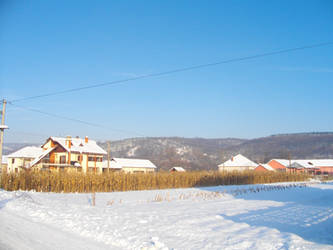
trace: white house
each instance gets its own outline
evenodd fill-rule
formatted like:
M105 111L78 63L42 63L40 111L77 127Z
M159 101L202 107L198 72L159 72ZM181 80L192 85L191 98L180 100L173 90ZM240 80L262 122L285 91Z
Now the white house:
M258 164L250 160L244 156L240 154L238 154L225 162L219 165L218 164L219 171L229 171L227 172L233 171L237 171L254 170L258 165Z
M32 146L29 146L22 148L15 152L7 156L7 172L13 172L17 173L21 171L24 168L28 168L30 163L37 157L38 157L45 151L40 147Z
M155 171L157 167L149 160L144 159L140 159L120 158L112 158L110 161L109 165L109 169L112 171L122 171L128 173L146 173L153 172ZM108 166L108 162L107 161L103 161L103 172L107 171Z

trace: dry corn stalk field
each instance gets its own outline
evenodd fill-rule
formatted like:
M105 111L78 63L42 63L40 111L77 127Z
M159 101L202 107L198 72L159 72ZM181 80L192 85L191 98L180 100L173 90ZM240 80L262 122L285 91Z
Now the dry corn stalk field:
M143 190L177 188L200 187L207 186L230 185L254 184L299 181L303 181L307 179L308 175L284 173L272 172L256 172L252 171L244 172L232 172L232 173L212 171L192 171L194 172L177 173L161 172L150 174L129 174L120 172L118 173L94 174L70 173L29 172L24 172L17 174L3 174L1 177L1 183L0 187L8 191L21 190L34 190L38 192L107 192L120 191Z

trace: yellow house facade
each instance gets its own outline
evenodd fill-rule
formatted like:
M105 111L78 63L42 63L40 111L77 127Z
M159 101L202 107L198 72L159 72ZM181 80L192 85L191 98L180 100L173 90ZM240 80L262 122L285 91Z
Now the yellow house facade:
M43 171L47 170L56 171L71 171L87 173L89 172L98 173L102 173L103 167L103 157L107 154L95 141L87 139L89 137L81 138L72 138L68 136L67 138L59 137L49 137L41 147L29 147L25 150L20 150L8 156L8 165L7 170L10 172L19 172L24 169L38 170Z
M89 137L81 138L74 138L68 137L64 138L60 137L51 137L41 146L44 151L44 155L40 159L36 159L31 166L39 168L43 170L47 169L52 170L64 171L65 169L79 172L88 173L88 172L101 173L103 164L103 157L107 154L95 141L87 139Z

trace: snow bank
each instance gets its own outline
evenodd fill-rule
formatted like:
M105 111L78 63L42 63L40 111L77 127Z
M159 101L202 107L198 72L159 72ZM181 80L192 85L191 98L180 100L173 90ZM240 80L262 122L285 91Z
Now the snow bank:
M96 206L91 206L91 194L67 194L0 191L0 249L333 249L333 184L308 183L307 187L300 187L253 192L237 192L237 196L232 195L234 190L258 189L264 185L224 186L200 188L104 193L96 193Z

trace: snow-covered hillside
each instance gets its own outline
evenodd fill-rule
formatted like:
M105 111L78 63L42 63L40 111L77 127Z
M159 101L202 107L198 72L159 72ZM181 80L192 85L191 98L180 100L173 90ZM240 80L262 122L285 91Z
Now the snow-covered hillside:
M106 193L96 193L96 206L92 206L92 194L66 194L0 191L0 249L191 249L333 249L333 183L322 184L312 183L306 187L280 188L257 192L264 185L232 186L201 188L145 191Z

